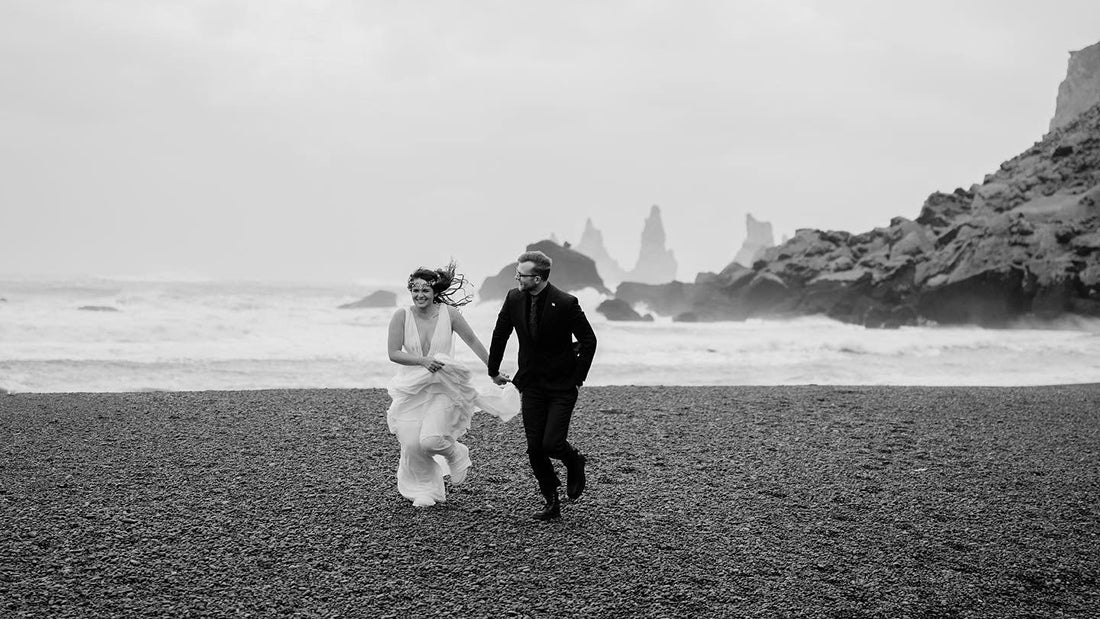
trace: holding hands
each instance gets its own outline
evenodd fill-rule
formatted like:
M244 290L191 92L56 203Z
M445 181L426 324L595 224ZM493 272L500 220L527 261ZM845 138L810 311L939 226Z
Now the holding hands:
M510 378L507 374L499 373L491 378L494 383L499 386L503 386L510 382Z

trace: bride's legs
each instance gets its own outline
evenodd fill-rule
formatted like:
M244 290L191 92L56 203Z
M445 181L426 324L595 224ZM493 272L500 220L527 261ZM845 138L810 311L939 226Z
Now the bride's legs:
M450 470L451 483L455 485L461 484L465 479L468 470L472 463L469 457L469 448L463 444L446 435L433 434L421 436L419 442L420 447L425 453L442 456L446 461Z
M445 500L445 492L440 467L433 457L432 453L421 446L421 423L400 423L397 428L397 437L401 447L399 464L397 472L398 488L401 495L413 501L415 506L429 506Z
M450 471L451 483L455 485L461 484L465 480L467 472L471 464L468 447L454 439L450 432L447 416L454 411L447 409L440 409L436 413L427 417L421 427L420 446L425 452L444 457Z

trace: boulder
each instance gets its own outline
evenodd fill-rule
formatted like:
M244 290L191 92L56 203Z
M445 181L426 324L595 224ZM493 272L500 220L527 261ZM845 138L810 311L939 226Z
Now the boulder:
M340 305L337 308L342 309L382 308L388 308L395 307L397 303L397 296L394 292L383 290L378 290L363 298L357 301Z
M654 318L650 315L641 316L629 303L620 299L610 299L603 302L595 309L611 321L652 321Z

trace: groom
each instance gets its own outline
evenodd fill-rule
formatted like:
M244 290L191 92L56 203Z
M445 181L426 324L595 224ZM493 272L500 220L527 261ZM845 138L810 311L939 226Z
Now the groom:
M507 343L514 328L519 342L518 369L512 381L521 394L521 409L530 463L546 504L534 517L540 521L560 518L559 479L550 458L561 459L567 470L567 495L570 500L578 500L585 487L585 457L567 442L568 429L580 387L586 378L596 349L596 337L576 298L550 284L551 259L541 251L530 251L519 255L516 273L517 288L510 290L499 313L492 337L487 367L489 374L499 386L509 381L499 370Z

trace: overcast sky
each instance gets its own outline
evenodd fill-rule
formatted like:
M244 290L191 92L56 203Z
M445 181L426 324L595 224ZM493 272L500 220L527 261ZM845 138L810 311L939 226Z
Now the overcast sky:
M641 229L651 204L659 204L681 279L728 264L744 238L746 212L773 224L778 236L805 227L866 231L899 215L914 219L928 193L972 184L1044 135L1070 52L1100 41L1100 3L1095 0L828 0L552 2L499 1L425 2L312 1L0 0L0 273L400 282L413 267L455 259L479 283L541 237L577 242L588 216L602 230L610 253L627 269L636 262Z

